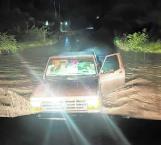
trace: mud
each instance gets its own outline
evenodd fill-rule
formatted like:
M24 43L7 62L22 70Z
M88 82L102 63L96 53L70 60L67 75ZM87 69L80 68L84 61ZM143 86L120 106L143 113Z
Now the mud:
M144 79L138 78L127 82L125 86L110 94L103 98L103 103L105 107L108 114L113 115L119 115L128 117L141 118L150 119L161 120L161 90L150 81ZM31 114L31 109L29 101L30 96L23 96L18 94L11 89L4 88L0 88L0 117L13 117L26 115Z
M30 109L29 98L22 96L19 95L13 91L6 88L0 88L0 117L15 117L29 114L31 113Z
M141 118L150 119L161 119L161 95L159 87L155 86L155 88L152 82L144 79L139 78L126 83L125 87L118 90L110 94L103 99L104 107L105 105L108 114L121 115L129 117Z

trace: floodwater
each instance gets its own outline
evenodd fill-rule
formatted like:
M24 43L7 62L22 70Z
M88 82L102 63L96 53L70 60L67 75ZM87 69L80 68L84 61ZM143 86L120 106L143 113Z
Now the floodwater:
M127 53L122 53L122 55L124 59L126 70L126 78L128 79L137 78L141 78L146 79L154 83L154 85L158 86L160 89L161 85L161 54L153 54L139 53L125 52Z
M0 87L4 88L10 88L22 95L29 95L34 87L36 85L41 81L45 67L47 61L49 56L51 56L59 52L62 52L62 45L58 44L52 46L36 48L32 48L26 49L22 51L18 54L10 56L0 56ZM153 54L133 53L121 52L125 64L126 72L126 81L131 80L137 78L141 78L149 80L154 83L152 84L158 86L161 88L161 54ZM107 49L110 50L109 46Z

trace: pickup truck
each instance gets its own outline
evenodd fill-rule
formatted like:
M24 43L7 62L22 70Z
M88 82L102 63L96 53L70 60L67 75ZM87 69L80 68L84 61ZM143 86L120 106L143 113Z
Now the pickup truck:
M48 113L96 113L104 111L104 107L102 103L102 97L108 97L108 94L118 88L123 86L125 82L125 71L123 63L120 54L118 53L111 54L106 56L102 59L97 56L93 53L72 52L72 53L63 54L49 57L44 73L42 83L35 90L32 95L30 99L33 114L34 113L39 113L37 112Z

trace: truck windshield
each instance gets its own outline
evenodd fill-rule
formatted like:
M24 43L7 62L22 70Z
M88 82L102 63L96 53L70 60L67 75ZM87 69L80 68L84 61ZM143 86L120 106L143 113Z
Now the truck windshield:
M67 57L69 58L54 58L50 59L47 67L46 75L47 77L50 76L58 76L75 75L92 75L96 74L97 70L96 72L96 67L95 62L93 58L94 57L83 57L73 58Z

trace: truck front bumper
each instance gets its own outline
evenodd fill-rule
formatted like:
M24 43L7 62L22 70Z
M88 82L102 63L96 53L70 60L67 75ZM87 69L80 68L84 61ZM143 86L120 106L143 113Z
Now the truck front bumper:
M41 113L39 112L46 113L61 113L59 114L68 113L97 113L101 111L101 102L99 97L91 97L86 96L88 97L63 97L45 98L31 98L31 107L32 113Z

